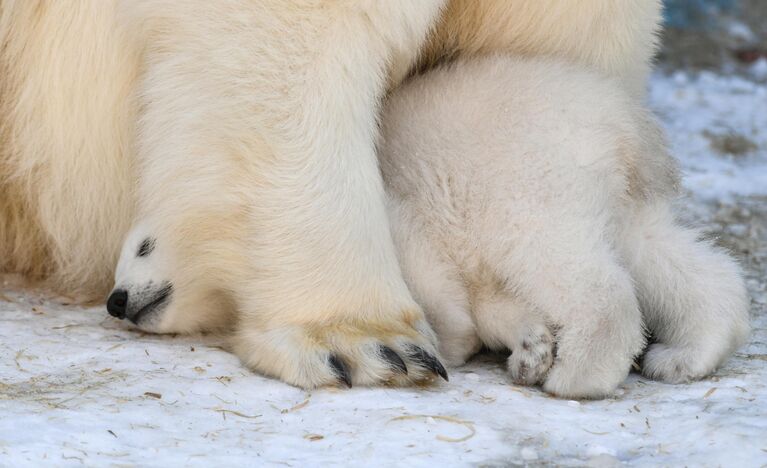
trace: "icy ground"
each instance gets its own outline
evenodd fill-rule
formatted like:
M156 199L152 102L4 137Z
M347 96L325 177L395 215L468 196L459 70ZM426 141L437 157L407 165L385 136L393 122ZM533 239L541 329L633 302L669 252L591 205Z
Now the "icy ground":
M36 293L0 285L0 465L12 467L48 464L59 466L216 466L232 464L306 466L329 464L374 466L511 465L562 465L767 466L767 86L711 74L655 76L649 100L668 127L673 150L683 163L690 196L680 204L691 220L700 224L741 259L747 272L754 327L753 340L710 379L687 385L664 385L632 374L615 398L587 403L554 399L535 389L509 385L498 357L482 356L464 368L452 370L450 383L422 389L325 389L310 393L252 374L210 337L161 337L138 333L106 315L102 307L82 308L40 299Z

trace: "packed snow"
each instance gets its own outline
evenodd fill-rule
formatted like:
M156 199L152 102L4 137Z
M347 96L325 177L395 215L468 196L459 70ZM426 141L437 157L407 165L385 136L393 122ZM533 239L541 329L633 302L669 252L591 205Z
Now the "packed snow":
M465 367L450 370L450 382L423 388L325 389L308 392L251 373L213 337L180 337L145 335L108 316L102 307L82 308L0 280L0 465L12 467L48 464L59 466L213 466L233 464L295 466L335 464L372 466L539 465L547 464L601 466L634 465L759 467L767 465L767 142L767 86L743 78L680 73L654 76L649 101L666 125L673 153L682 161L689 195L679 206L738 256L746 269L752 304L754 332L750 343L711 378L685 385L663 385L633 373L613 398L597 401L568 401L550 397L538 389L511 385L503 369L503 357L484 354Z

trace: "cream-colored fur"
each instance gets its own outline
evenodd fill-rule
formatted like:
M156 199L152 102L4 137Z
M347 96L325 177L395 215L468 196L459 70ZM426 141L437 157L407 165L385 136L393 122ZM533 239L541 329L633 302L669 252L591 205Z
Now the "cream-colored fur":
M157 220L158 238L165 239L186 255L199 255L183 247L201 239L229 239L229 229L243 246L232 265L229 256L180 258L185 273L203 276L234 271L229 287L239 310L237 352L253 368L305 387L336 381L339 373L326 364L342 349L401 339L434 356L434 338L402 278L391 238L374 148L378 105L389 79L397 82L413 63L443 1L265 1L187 2L183 8L171 0L56 1L3 1L0 35L3 45L3 189L21 198L19 203L3 204L3 220L23 220L21 225L4 226L2 237L20 258L4 262L13 267L53 261L48 273L57 287L102 292L116 261L120 242L134 217ZM163 331L188 331L220 325L209 310L204 318L183 315L163 323ZM349 351L345 362L354 381L364 381L364 371L356 372L355 352ZM20 245L26 232L40 233L45 248ZM236 218L236 225L222 230L221 219ZM178 298L196 295L178 289ZM407 375L417 381L418 371Z
M151 22L157 30L171 31L165 37L193 37L200 49L197 57L210 72L216 55L239 68L260 68L262 59L294 61L291 72L302 66L296 38L305 38L308 45L321 26L301 16L310 13L311 1L265 11L281 2L230 2L210 14L250 12L261 19L242 29L255 29L266 22L267 29L259 34L291 48L289 57L281 57L279 47L267 54L251 47L237 52L236 44L227 43L215 50L209 42L220 34L194 17L206 14L193 2L185 15L174 14L170 2L147 0L4 0L0 14L0 218L0 269L44 277L57 289L98 297L108 289L121 242L134 216L136 202L135 187L139 176L134 163L137 114L142 95L135 92L144 71L160 57L171 64L174 53L157 34L146 38L144 23ZM448 58L501 51L529 55L556 55L618 74L641 87L655 46L660 7L658 0L591 0L578 2L577 7L558 0L450 0L424 51L419 68ZM436 2L423 2L423 12L396 3L377 20L379 29L401 40L388 43L390 82L395 83L406 74L420 36L435 18ZM274 100L285 94L296 96L295 83L274 83L280 93L265 100ZM172 84L144 78L143 83L176 95ZM360 81L371 82L382 72L372 67ZM193 87L200 78L186 74L176 78ZM340 37L328 38L346 47L359 41ZM155 128L151 133L160 139L172 130ZM264 75L279 80L281 75L267 69ZM363 26L356 37L375 33ZM318 13L319 17L338 13L331 8ZM340 73L326 86L338 86ZM348 54L363 53L364 45ZM403 7L400 17L391 13ZM236 82L239 72L227 78Z
M524 57L556 57L593 68L612 76L618 76L629 91L638 96L644 96L647 78L656 49L662 13L662 0L579 0L575 1L549 0L451 0L431 36L423 54L420 66L426 68L451 58L492 54L501 52Z
M125 232L135 218L155 220L159 236L178 246L180 277L223 275L228 280L221 304L235 304L240 309L236 351L253 368L307 388L333 381L340 373L328 368L329 358L343 353L351 380L369 383L388 376L383 367L361 365L381 353L356 351L406 343L434 356L433 337L402 278L392 242L374 150L378 104L388 85L396 84L412 69L445 0L329 1L228 0L223 2L188 1L183 8L171 0L3 0L0 6L0 206L0 269L44 277L58 290L93 297L106 292ZM215 318L230 315L192 307L207 317L169 316L160 331L189 331L226 326ZM218 238L247 248L224 247L224 255L202 255L194 260L196 240ZM595 23L621 19L617 30L629 30L646 21L594 7ZM626 37L645 51L652 51L652 30ZM589 63L603 56L583 50L583 60ZM216 279L203 290L220 288ZM422 378L416 370L405 381ZM220 233L223 220L233 223ZM197 290L183 295L196 298Z
M676 188L675 167L649 114L612 79L555 61L500 58L466 61L417 77L392 96L384 110L380 159L390 201L391 220L406 280L440 338L440 353L453 365L461 364L483 344L495 349L510 349L509 369L515 381L531 384L541 379L545 390L562 397L598 397L610 394L624 378L645 344L644 327L656 338L643 361L643 373L672 382L699 378L713 371L749 335L747 296L736 263L675 220L669 205ZM551 365L553 341L546 326L555 331L556 359Z
M451 365L460 365L483 346L512 350L507 366L514 382L525 384L543 383L546 390L563 397L598 397L610 394L623 379L650 331L654 338L642 364L645 375L674 383L702 377L713 371L749 334L747 299L738 268L728 256L677 223L669 207L677 187L676 168L651 117L615 81L561 62L497 57L464 61L415 79L390 96L384 111L380 157L400 262L409 285L439 336L441 356ZM237 269L210 274L209 266L199 265L201 277L186 276L177 258L209 258L225 254L228 266L247 265L237 256L236 230L230 239L195 237L204 230L193 224L183 236L163 229L161 220L143 220L129 234L118 266L116 288L145 299L127 315L146 331L171 331L183 323L233 305L224 301L240 273ZM409 371L422 378L429 369L407 352L411 343L404 337L382 343L362 338L358 346L335 348L344 361L353 363L353 381L363 383L406 380L382 351L381 344L401 356ZM174 286L171 299L138 320L134 314L168 284ZM319 359L310 378L332 382L337 376ZM197 222L237 227L236 220L218 219L213 211ZM276 346L294 342L289 329L274 337ZM157 247L138 255L148 238ZM171 242L178 238L187 240L183 251ZM297 352L282 346L286 357Z
M109 285L121 242L134 217L135 198L133 191L137 178L134 167L132 144L136 113L131 97L140 68L138 52L131 35L120 23L116 0L47 1L43 0L3 0L0 6L0 270L23 272L37 277L48 276L51 285L62 292L87 295L102 294Z

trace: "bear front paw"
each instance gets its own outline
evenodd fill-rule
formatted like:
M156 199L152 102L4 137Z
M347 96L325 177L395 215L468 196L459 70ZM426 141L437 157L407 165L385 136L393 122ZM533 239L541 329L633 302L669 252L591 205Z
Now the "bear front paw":
M438 376L448 381L448 375L438 355L435 336L424 319L418 319L412 327L405 319L401 323L385 324L376 322L311 324L282 326L266 330L244 327L235 335L234 348L244 363L256 371L306 389L339 385L350 387L356 385L371 386L384 384L398 386L432 382Z

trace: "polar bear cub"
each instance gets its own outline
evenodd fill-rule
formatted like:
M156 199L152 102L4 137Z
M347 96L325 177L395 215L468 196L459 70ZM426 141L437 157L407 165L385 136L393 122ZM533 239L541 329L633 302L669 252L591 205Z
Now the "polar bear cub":
M545 390L562 397L599 397L611 393L627 374L634 359L644 350L647 330L654 338L644 358L643 371L648 376L674 382L699 378L713 371L746 337L749 331L746 294L737 266L728 256L697 237L699 233L679 226L669 206L677 187L676 168L651 117L613 80L558 61L493 57L459 62L412 79L386 100L378 155L389 198L388 206L400 262L408 284L439 336L440 354L452 365L460 365L482 346L512 351L507 366L515 383L543 383ZM180 305L179 298L200 297L190 274L162 266L171 263L173 239L159 239L151 223L139 222L128 237L118 266L115 292L126 291L146 299L133 311L112 307L146 329L165 320L204 320L199 316L224 314L214 306ZM407 372L408 365L394 353L383 353L391 365ZM200 268L194 271L202 285L219 276Z
M645 331L654 338L643 360L643 372L651 377L674 382L700 378L713 371L749 335L747 296L736 262L677 222L669 206L677 187L676 165L665 149L661 134L650 115L614 80L562 62L495 57L456 63L413 79L391 96L385 108L379 158L388 194L393 231L406 281L438 334L442 356L452 365L461 364L482 346L511 349L508 366L514 380L523 383L542 381L545 390L563 397L599 397L611 393L626 376L634 359L645 349Z

